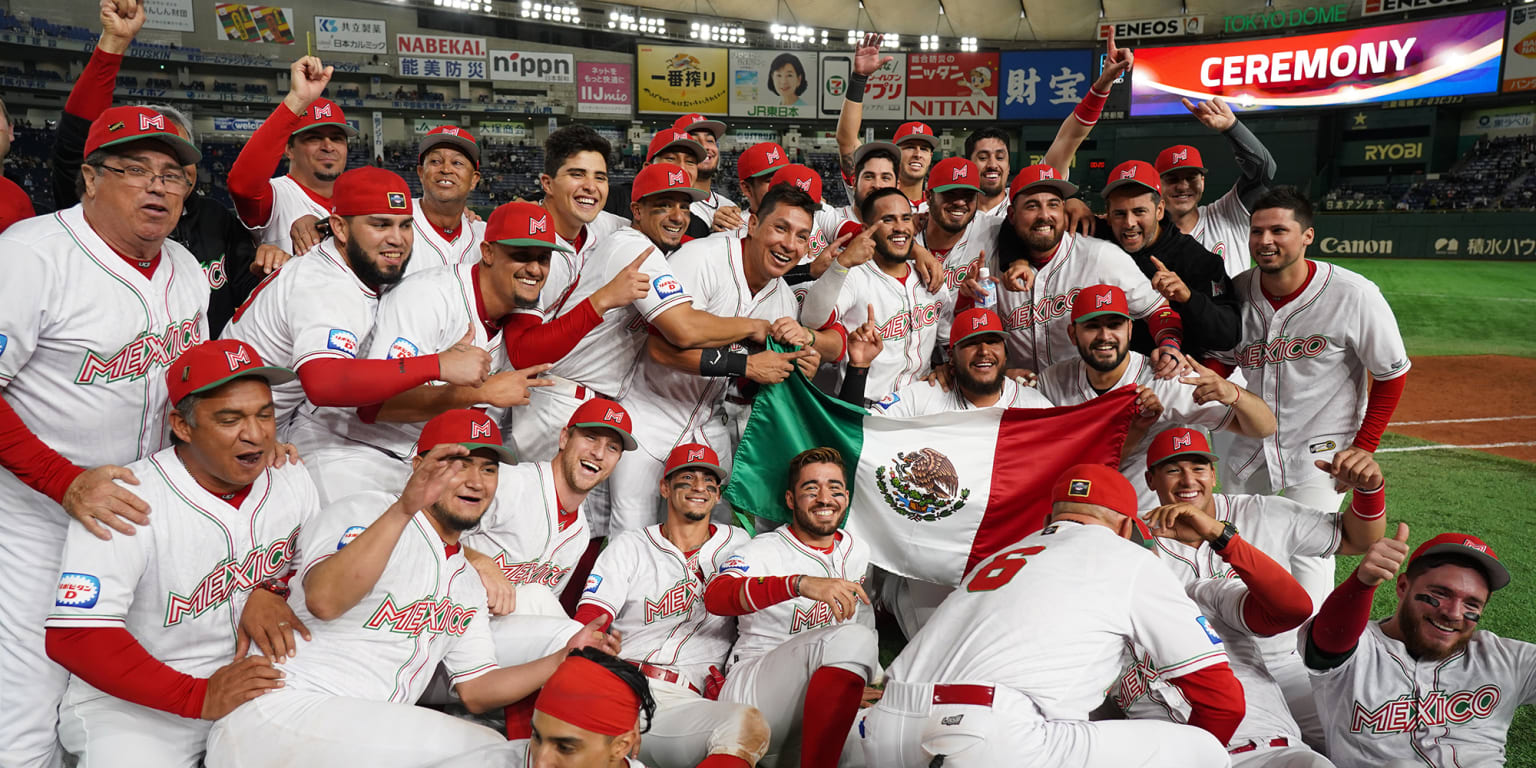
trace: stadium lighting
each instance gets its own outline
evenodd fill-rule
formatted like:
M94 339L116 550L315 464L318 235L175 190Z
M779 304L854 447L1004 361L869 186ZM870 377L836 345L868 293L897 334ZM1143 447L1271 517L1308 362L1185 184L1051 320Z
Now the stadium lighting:
M631 32L648 35L661 36L667 35L666 20L658 17L635 16L617 11L610 11L607 27L611 29L617 29L624 32Z
M920 38L920 50L925 51L935 51L939 49L940 39L938 35L922 35Z
M695 22L690 25L690 37L706 42L720 42L738 44L744 44L746 40L746 32L744 28L738 25L730 26Z
M978 48L977 42L977 38L973 37L962 37L959 44L961 52L976 52Z
M581 24L580 10L574 5L557 5L526 0L522 0L519 15L522 19L541 20L569 24Z
M785 42L798 44L816 41L817 29L805 26L787 26L775 23L770 26L770 32L776 42ZM821 36L824 40L827 35L826 31L822 31Z
M893 49L899 48L900 44L900 35L895 33L888 33L883 36L882 47Z

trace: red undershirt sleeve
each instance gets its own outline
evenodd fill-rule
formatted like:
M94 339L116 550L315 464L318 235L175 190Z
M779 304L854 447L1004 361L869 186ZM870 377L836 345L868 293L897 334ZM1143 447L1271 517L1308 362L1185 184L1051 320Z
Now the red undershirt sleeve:
M301 366L298 372L300 381L307 398L316 405L324 407L359 407L380 403L404 391L437 379L440 373L437 355L383 360L362 360L331 358L312 359Z
M1223 662L1173 679L1169 682L1178 687L1190 704L1191 708L1188 724L1203 729L1214 735L1223 746L1229 742L1246 713L1246 701L1241 683L1236 679L1227 663Z
M1364 450L1374 452L1379 446L1382 435L1387 427L1404 391L1407 374L1388 380L1372 380L1365 415L1353 441L1353 445Z
M1272 636L1298 627L1310 617L1313 607L1309 595L1294 577L1276 562L1239 536L1233 538L1219 554L1237 573L1248 588L1248 599L1243 602L1243 618L1249 629L1259 636Z
M1317 615L1310 624L1309 641L1320 653L1330 656L1341 656L1354 651L1368 622L1372 602L1376 587L1368 586L1358 578L1358 571L1347 578L1326 598Z
M201 718L208 681L179 672L155 658L124 628L99 627L95 628L47 628L45 636L46 651L49 657L89 684L106 693L120 699L190 719Z
M1366 491L1356 490L1351 493L1350 513L1363 520L1373 520L1381 517L1385 512L1385 483L1382 487L1372 491Z
M65 493L72 482L86 470L74 464L44 442L32 431L4 398L0 396L0 466L8 470L29 487L61 504Z
M796 576L774 577L748 577L719 575L710 580L705 592L705 607L711 613L724 616L738 616L748 614L788 600L797 596L791 588Z
M604 623L598 628L606 633L611 626L614 616L603 608L592 603L581 603L573 619L584 626L594 620L602 618Z
M570 311L540 324L536 314L515 314L502 330L503 340L510 363L515 370L546 363L554 363L568 354L585 335L600 324L601 319L588 297Z
M304 118L292 112L285 104L280 103L249 139L228 171L227 180L229 191L241 220L250 227L258 227L267 224L271 214L273 199L270 181L281 160L288 138Z
M87 64L72 88L64 109L71 114L92 122L111 106L118 72L123 60L123 55L105 52L98 48L94 50Z

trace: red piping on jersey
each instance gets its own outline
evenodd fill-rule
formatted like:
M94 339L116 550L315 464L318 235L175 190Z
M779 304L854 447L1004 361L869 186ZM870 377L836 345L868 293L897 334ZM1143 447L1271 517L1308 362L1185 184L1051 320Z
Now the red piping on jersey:
M464 228L462 227L452 230L446 230L440 227L427 216L424 212L423 216L434 231L445 241L452 243L456 240L458 234L463 232ZM462 214L459 222L462 224Z
M179 672L152 656L125 627L68 628L48 627L45 633L45 646L48 656L76 676L107 694L140 705L191 719L201 718L208 681Z
M512 315L506 315L494 320L489 317L485 304L479 280L481 264L477 262L471 267L471 281L477 318L485 329L488 339L494 338L506 324Z
M1306 261L1308 269L1307 276L1299 287L1294 291L1284 296L1274 296L1260 286L1261 292L1275 310L1279 309L1298 297L1305 291L1315 275L1317 270L1316 263L1310 260Z
M77 477L85 472L86 468L75 465L39 438L26 424L4 397L0 395L0 465L13 474L26 485L62 505L65 493Z

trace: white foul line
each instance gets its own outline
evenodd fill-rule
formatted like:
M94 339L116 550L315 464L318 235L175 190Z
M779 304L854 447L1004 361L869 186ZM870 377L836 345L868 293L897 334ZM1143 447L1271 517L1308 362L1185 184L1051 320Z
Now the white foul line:
M1421 425L1459 423L1491 422L1520 419L1536 419L1536 415L1520 415L1516 416L1487 417L1455 419L1419 420L1415 421L1402 421L1392 422L1391 426Z
M1536 445L1536 441L1524 441L1520 442L1507 442L1484 444L1468 445L1434 444L1430 445L1395 447L1378 449L1378 453L1404 452L1434 450L1457 449L1484 449L1529 446Z

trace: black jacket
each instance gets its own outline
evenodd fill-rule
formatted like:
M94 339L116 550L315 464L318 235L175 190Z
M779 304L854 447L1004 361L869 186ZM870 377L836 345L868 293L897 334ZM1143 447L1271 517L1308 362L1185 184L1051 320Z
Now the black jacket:
M1240 331L1239 299L1225 270L1222 258L1205 249L1198 241L1178 229L1166 213L1159 225L1160 234L1152 244L1133 254L1129 254L1139 269L1150 279L1158 271L1152 261L1154 257L1183 280L1191 294L1187 302L1169 302L1171 307L1180 315L1183 327L1182 352L1196 358L1205 358L1213 351L1229 350L1238 343ZM1131 349L1148 354L1155 346L1144 322L1136 321ZM1105 221L1099 219L1095 235L1102 239L1116 243L1111 226Z

